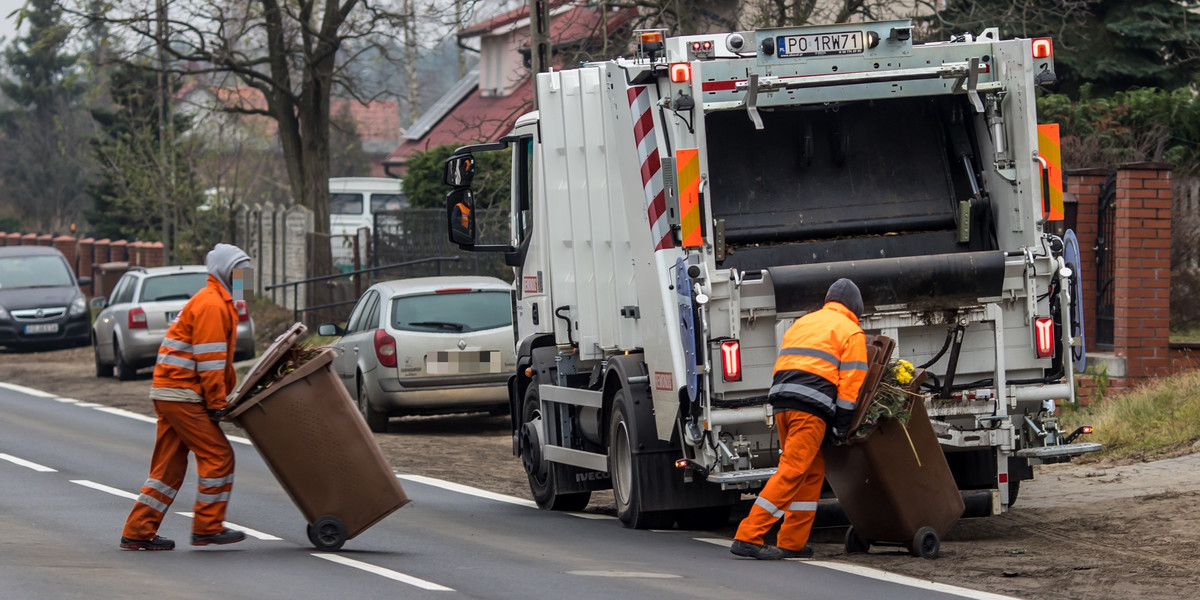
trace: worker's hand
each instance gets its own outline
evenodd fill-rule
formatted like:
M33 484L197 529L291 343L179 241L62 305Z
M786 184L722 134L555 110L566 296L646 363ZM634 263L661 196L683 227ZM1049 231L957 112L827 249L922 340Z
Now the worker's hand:
M847 430L834 426L831 431L831 442L835 445L841 446L845 443L848 434Z
M225 413L225 409L217 409L215 410L209 410L207 411L210 418L213 422L219 423L222 419Z

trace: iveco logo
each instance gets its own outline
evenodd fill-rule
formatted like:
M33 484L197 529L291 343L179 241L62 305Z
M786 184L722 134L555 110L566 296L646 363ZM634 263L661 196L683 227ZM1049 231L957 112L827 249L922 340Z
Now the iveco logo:
M467 345L466 341L462 339L460 339L457 344L458 348L461 350L465 350L465 349Z
M35 314L36 319L37 318L43 318L45 314L43 309L38 308Z

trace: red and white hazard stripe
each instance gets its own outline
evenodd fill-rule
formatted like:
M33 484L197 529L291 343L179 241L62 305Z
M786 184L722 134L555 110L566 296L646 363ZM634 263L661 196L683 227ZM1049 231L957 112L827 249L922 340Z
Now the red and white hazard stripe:
M666 202L659 153L653 123L652 106L647 86L635 86L628 89L628 93L635 141L637 145L648 220L651 226L652 239L655 243L655 251L673 248L666 211Z

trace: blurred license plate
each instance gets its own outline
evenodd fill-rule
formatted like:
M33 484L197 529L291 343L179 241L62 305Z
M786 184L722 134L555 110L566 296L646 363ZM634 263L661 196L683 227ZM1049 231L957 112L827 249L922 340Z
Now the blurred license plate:
M430 374L488 374L501 372L501 353L497 351L440 351L427 353L425 357L426 371Z
M859 53L864 51L863 33L859 31L840 32L783 36L777 36L778 57L783 58L822 55L833 55Z
M176 312L168 312L165 314L167 323L171 323L175 321L179 314L177 310Z
M58 323L49 323L47 324L34 324L26 325L24 330L26 334L41 334L58 333Z

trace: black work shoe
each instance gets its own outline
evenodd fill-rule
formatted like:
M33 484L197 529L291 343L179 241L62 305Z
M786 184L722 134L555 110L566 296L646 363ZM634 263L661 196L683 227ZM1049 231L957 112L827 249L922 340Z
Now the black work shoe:
M778 549L782 554L782 559L809 559L813 558L814 554L812 547L806 545L804 548L798 551L788 549L780 547Z
M120 538L120 548L130 550L148 550L152 551L165 550L173 550L175 546L174 541L160 536L156 536L149 540L137 540L124 537Z
M191 544L194 546L204 546L212 544L221 545L239 542L245 540L244 532L233 530L225 527L221 532L207 535L193 534Z
M784 558L783 551L777 547L771 546L754 544L739 540L734 540L730 548L730 552L738 556L753 558L759 560L779 560Z

